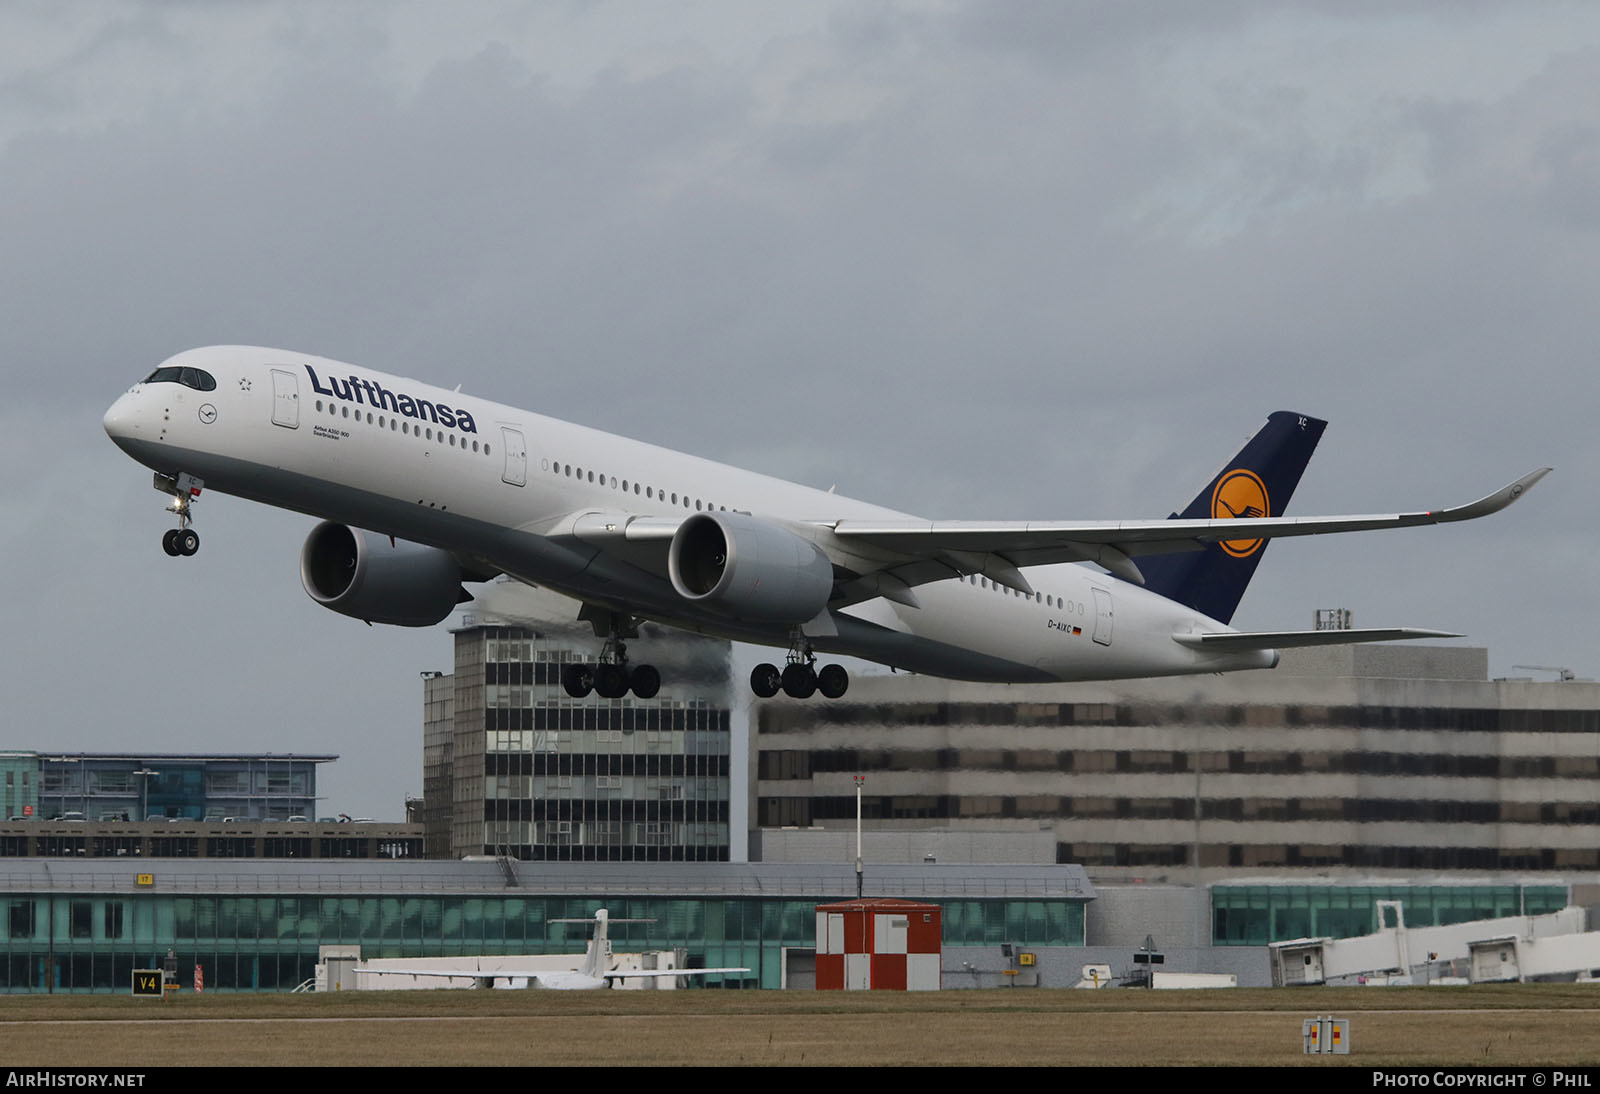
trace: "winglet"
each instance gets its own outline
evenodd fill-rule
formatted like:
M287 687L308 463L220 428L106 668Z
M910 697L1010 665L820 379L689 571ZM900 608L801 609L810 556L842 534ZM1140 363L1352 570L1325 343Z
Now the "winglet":
M1476 501L1430 514L1436 522L1446 522L1473 519L1503 510L1519 499L1540 480L1551 471L1552 467L1542 467L1528 473L1504 487Z

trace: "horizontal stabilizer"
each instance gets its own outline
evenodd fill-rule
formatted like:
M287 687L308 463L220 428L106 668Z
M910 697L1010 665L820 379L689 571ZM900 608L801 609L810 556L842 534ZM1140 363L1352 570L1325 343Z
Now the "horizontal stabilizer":
M1362 629L1263 632L1220 632L1174 635L1174 640L1183 645L1221 652L1293 648L1435 638L1463 637L1458 633L1416 628L1368 628Z

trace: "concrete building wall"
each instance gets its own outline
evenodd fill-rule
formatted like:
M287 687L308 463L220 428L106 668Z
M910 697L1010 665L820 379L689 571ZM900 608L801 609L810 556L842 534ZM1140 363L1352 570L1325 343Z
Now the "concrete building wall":
M1203 884L1217 877L1279 871L1357 876L1374 870L1478 873L1540 871L1600 874L1600 686L1591 681L1487 680L1487 652L1477 648L1380 646L1285 652L1278 670L1201 677L1026 687L975 684L901 675L859 677L845 699L829 705L777 699L759 707L752 761L751 813L759 827L853 827L855 775L866 775L865 822L872 829L1042 824L1055 832L1057 861L1083 863L1098 877Z
M1050 828L1032 824L1022 828L970 829L920 827L894 830L877 829L862 832L862 853L866 863L911 863L926 862L983 864L1004 863L1048 864L1054 862L1055 837ZM751 834L751 861L782 862L854 862L856 845L854 829L763 829Z
M1095 946L1142 948L1147 937L1153 938L1158 947L1175 948L1211 947L1210 892L1202 887L1123 885L1097 885L1097 899L1090 907L1086 922L1088 945ZM1206 969L1178 971L1214 971Z

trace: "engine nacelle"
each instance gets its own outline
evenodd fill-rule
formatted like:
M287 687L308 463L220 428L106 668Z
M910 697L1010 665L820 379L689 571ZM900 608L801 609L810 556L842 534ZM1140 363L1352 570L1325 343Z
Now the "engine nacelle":
M723 610L732 617L744 620L796 624L810 621L824 610L833 590L833 571L829 560L815 544L785 529L745 514L719 511L696 514L683 521L671 541L668 563L669 576L676 591L687 600Z
M366 621L418 627L431 626L443 620L464 597L460 568L448 553L435 548L390 538L337 523L323 522L310 533L302 549L300 570L303 586L314 601L337 612Z

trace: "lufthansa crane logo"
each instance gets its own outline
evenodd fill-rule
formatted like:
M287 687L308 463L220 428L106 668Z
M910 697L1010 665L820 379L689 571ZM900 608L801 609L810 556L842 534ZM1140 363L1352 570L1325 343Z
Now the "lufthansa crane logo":
M1240 468L1225 472L1219 479L1213 493L1211 508L1213 519L1263 518L1270 515L1271 508L1266 488L1260 477L1251 471ZM1260 549L1264 540L1258 539L1220 541L1219 546L1231 556L1239 558L1248 557Z

